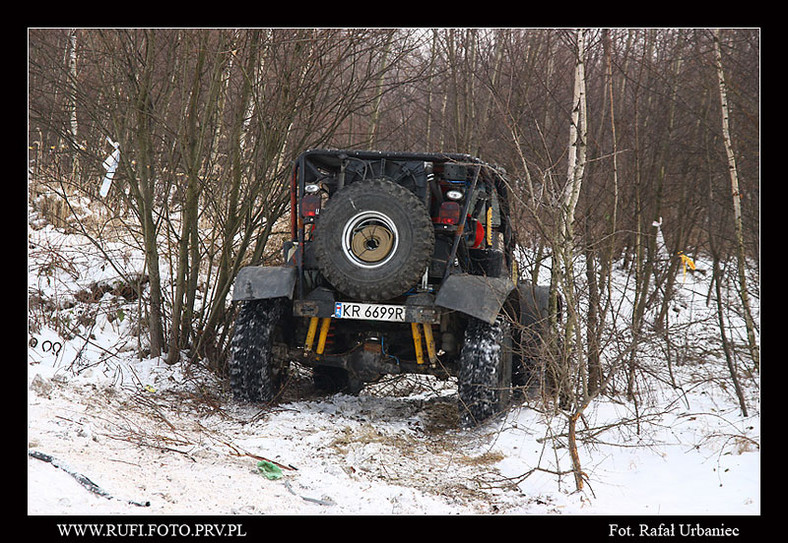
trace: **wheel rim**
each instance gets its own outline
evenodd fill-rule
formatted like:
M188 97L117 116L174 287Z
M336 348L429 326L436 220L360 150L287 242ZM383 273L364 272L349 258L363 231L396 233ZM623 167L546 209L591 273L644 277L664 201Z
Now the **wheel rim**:
M388 262L395 255L399 242L398 231L393 221L385 214L375 211L364 211L351 218L345 225L342 236L342 249L345 256L356 265L365 268L377 268Z

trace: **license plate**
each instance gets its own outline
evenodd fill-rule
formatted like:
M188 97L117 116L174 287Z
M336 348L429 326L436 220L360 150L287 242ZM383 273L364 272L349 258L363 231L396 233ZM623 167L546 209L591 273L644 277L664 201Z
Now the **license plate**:
M334 318L351 319L392 321L405 322L405 306L378 304L373 304L346 302L335 302Z

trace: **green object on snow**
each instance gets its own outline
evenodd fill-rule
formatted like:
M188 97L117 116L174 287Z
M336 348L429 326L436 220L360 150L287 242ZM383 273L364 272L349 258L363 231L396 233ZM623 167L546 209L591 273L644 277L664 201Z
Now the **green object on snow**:
M257 465L259 471L269 479L274 480L278 479L282 477L282 472L280 468L274 464L270 462L266 461L259 461Z

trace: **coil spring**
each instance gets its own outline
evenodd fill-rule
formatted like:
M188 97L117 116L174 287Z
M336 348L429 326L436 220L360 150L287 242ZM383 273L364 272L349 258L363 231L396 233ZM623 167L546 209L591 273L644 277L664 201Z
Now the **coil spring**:
M327 351L332 352L334 346L335 340L335 332L334 328L335 324L334 319L331 320L328 331L326 336L325 349Z

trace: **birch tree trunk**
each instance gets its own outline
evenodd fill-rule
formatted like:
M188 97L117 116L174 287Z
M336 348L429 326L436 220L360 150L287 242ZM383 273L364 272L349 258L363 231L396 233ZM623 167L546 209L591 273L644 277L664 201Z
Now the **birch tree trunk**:
M77 53L76 49L77 41L77 30L72 28L69 32L68 59L69 73L69 84L70 88L69 92L70 126L70 134L73 142L77 144L78 128L78 124L76 112L76 96L77 74Z
M80 145L78 141L77 95L77 29L70 29L68 35L67 55L68 73L67 106L69 110L69 123L68 130L71 143L71 154L72 158L71 173L75 181L79 182L78 176L79 166L79 151Z
M571 114L567 179L561 198L558 238L555 249L559 260L553 267L558 269L560 283L566 302L566 320L564 337L565 349L562 355L566 360L563 364L560 386L567 392L569 385L569 357L572 352L581 350L579 323L577 319L576 303L574 292L573 246L575 211L583 179L586 164L587 128L585 70L585 30L579 29L577 33L577 44L573 98L573 105ZM582 470L576 442L576 423L588 401L587 387L582 387L583 398L576 398L575 409L568 419L569 429L569 448L577 491L583 488L585 475ZM580 363L577 374L585 381L585 373L583 357L578 351L577 356Z
M570 128L569 148L567 172L567 182L562 195L562 204L561 237L564 247L568 246L573 236L573 224L575 216L575 211L579 195L586 163L587 136L586 115L586 98L584 53L584 30L579 30L577 34L577 54Z
M713 37L716 67L719 85L722 119L722 134L729 167L731 186L738 260L739 293L743 308L750 352L755 370L759 370L759 352L755 337L753 318L750 311L746 277L746 258L743 237L741 206L737 166L729 129L729 114L726 85L722 63L722 58L720 46L720 30L714 30Z
M573 247L575 212L585 169L587 143L585 69L584 64L584 31L580 29L577 33L577 54L573 95L573 103L571 115L566 184L560 197L559 228L557 247L561 272L564 280L572 280L574 271L572 253ZM567 323L568 334L572 333L573 323L570 319ZM567 292L564 296L571 296L572 292Z

